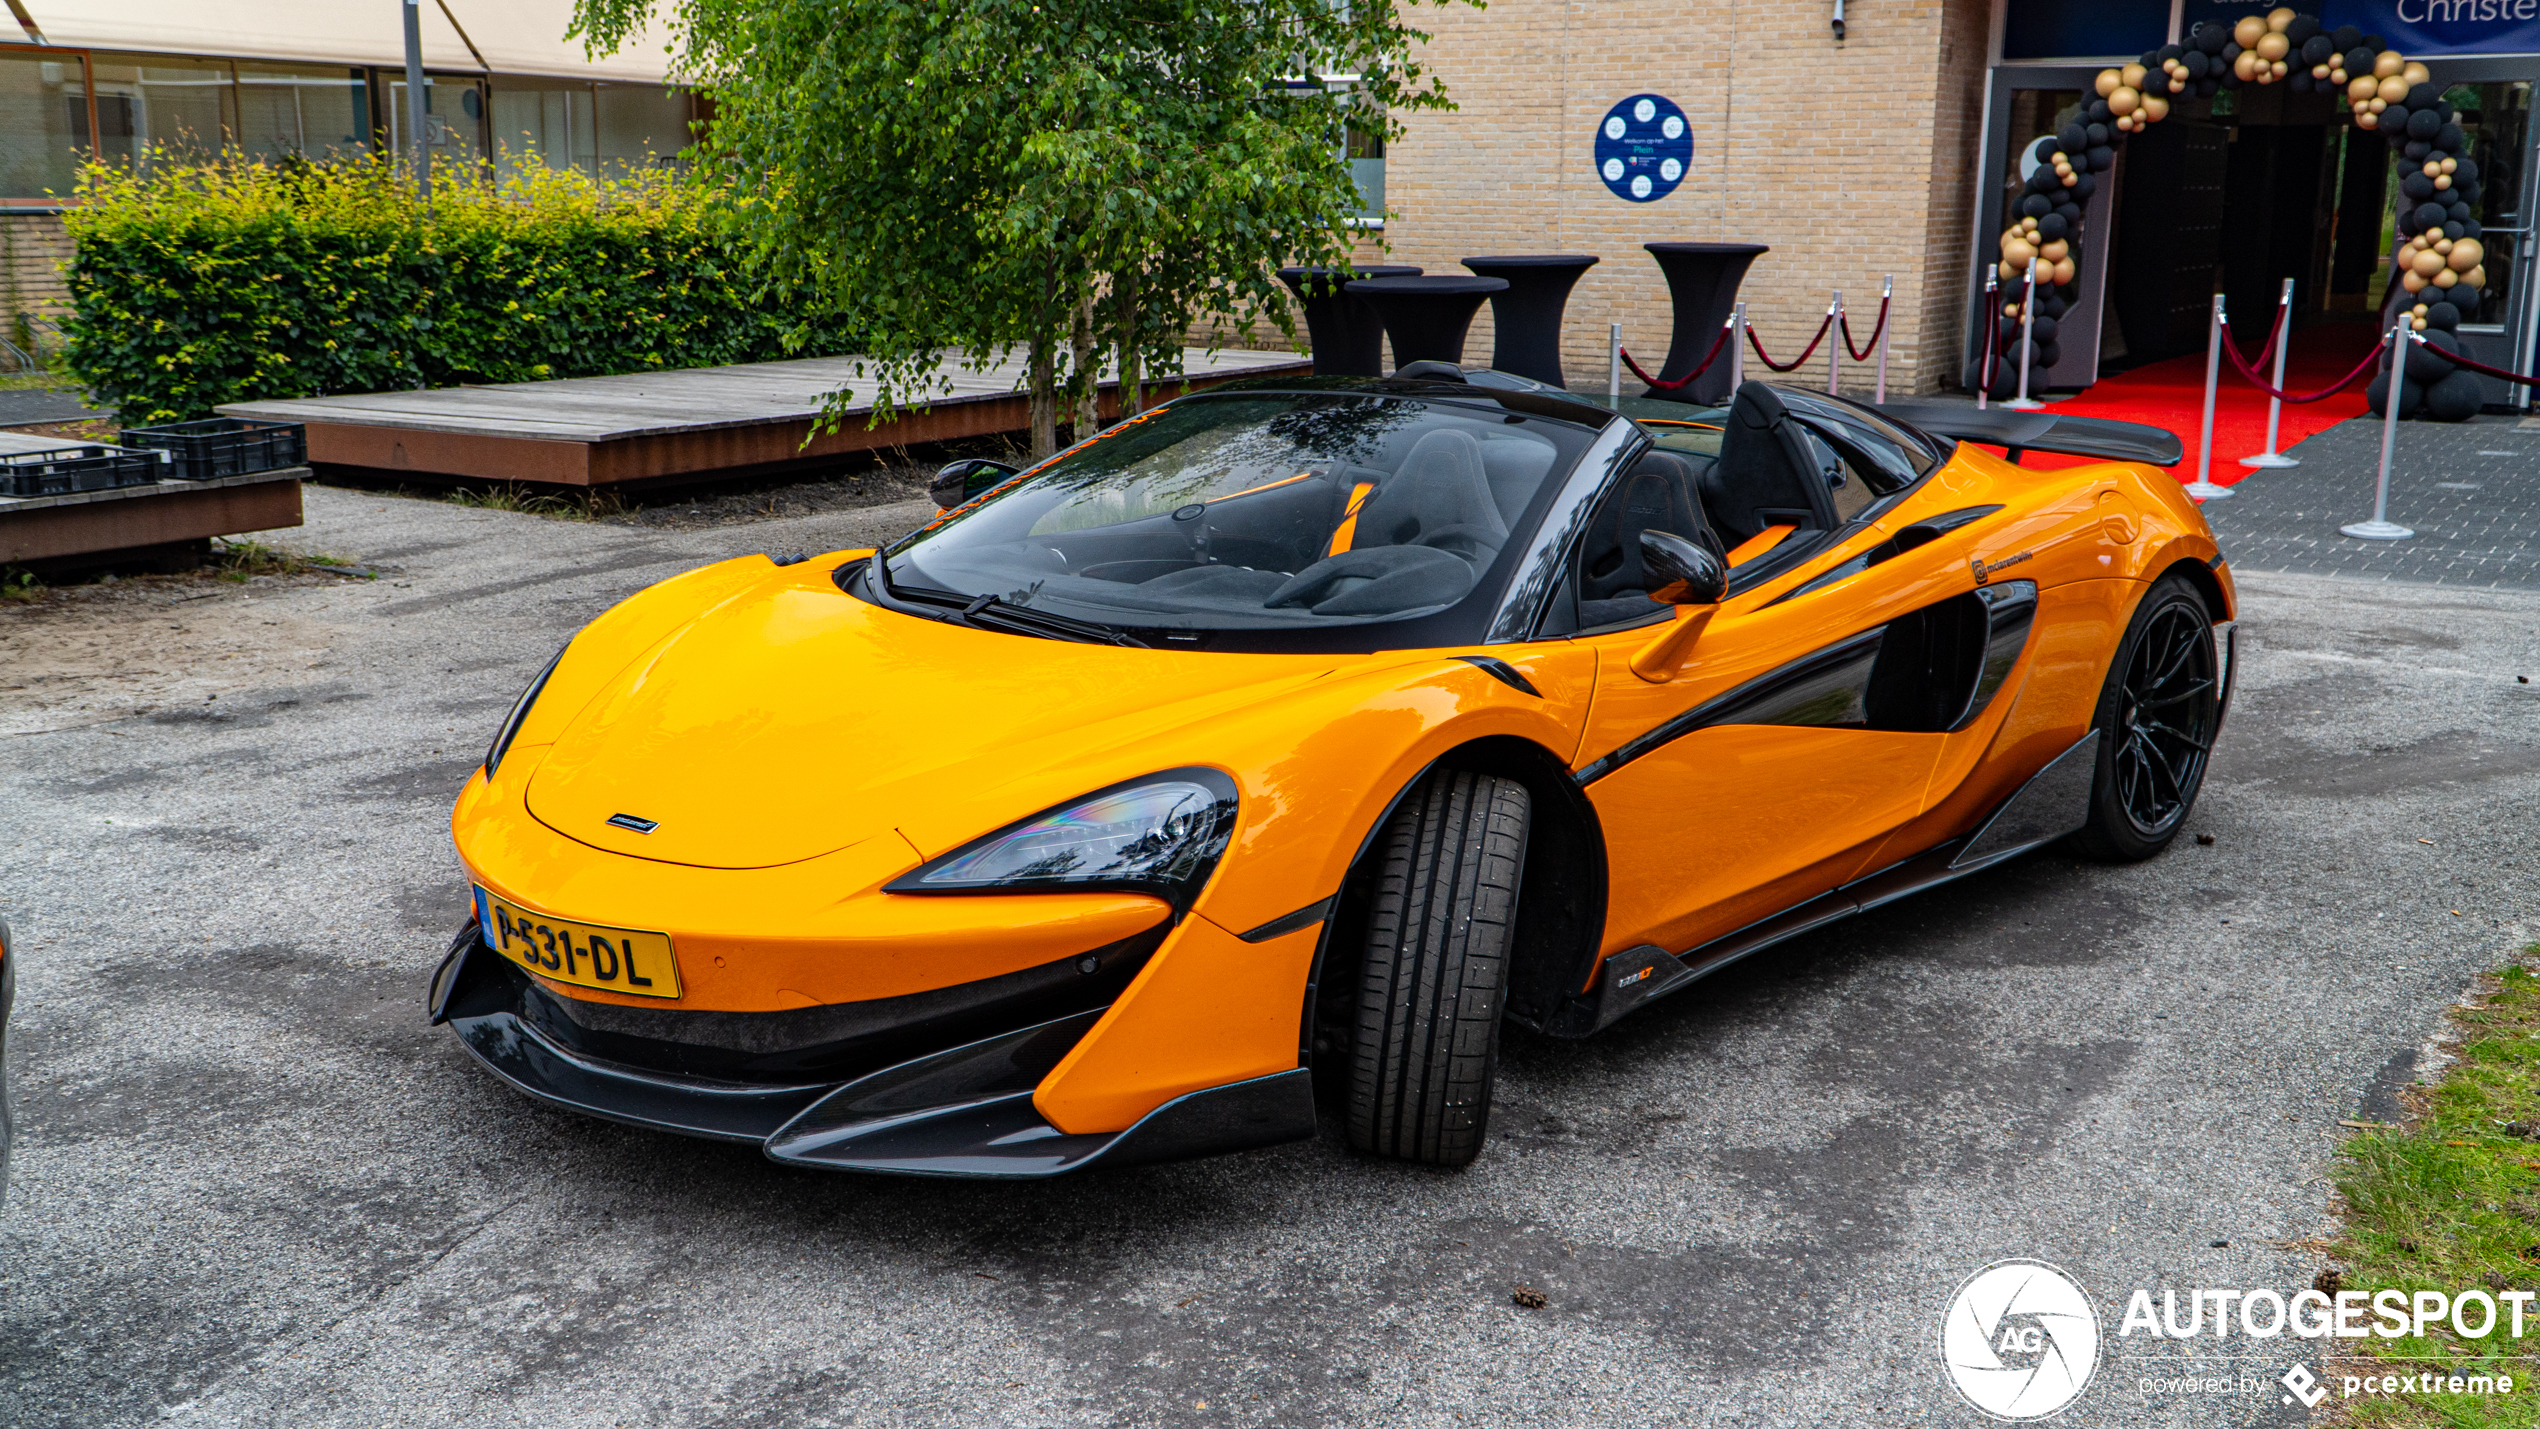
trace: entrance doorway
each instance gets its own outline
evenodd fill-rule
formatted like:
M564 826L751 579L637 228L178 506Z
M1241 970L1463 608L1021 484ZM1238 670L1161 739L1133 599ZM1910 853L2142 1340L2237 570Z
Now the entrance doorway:
M2168 119L2128 138L2108 179L2114 192L2087 206L2072 307L2061 320L2052 366L2031 378L2038 390L2079 390L2107 375L2205 349L2212 296L2222 293L2236 342L2253 351L2273 321L2282 280L2295 280L2295 331L2328 323L2379 324L2396 246L2392 150L2381 136L2354 128L2347 107L2328 93L2294 93L2286 86L2248 86L2204 99L2178 99ZM2494 366L2531 373L2540 332L2533 268L2534 135L2531 113L2534 59L2436 61L2437 80L2459 113L2482 179L2479 220L2490 256L2480 310L2458 331L2467 355ZM2029 146L2071 119L2101 65L1998 66L1990 78L1982 171L1990 180L1978 205L1975 283L1979 297ZM2488 378L2487 403L2524 408L2530 389ZM1981 352L1981 318L1969 326L1967 360Z

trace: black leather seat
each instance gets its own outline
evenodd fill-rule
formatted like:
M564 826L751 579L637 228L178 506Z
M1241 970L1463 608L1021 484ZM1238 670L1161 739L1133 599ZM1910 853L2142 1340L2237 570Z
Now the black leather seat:
M1598 510L1587 537L1579 594L1581 628L1593 628L1647 614L1657 608L1647 598L1647 592L1663 582L1645 570L1639 539L1644 531L1657 530L1683 537L1720 554L1721 542L1706 520L1697 493L1698 474L1695 462L1675 452L1655 451L1644 455Z
M1413 445L1394 474L1378 482L1359 514L1352 545L1356 549L1390 546L1426 546L1460 555L1477 568L1487 565L1509 536L1486 474L1482 444L1470 433L1453 428L1424 433Z
M1816 460L1794 417L1769 386L1751 381L1739 389L1726 421L1721 456L1699 479L1700 500L1711 522L1731 544L1743 543L1771 525L1792 525L1804 530L1829 530L1840 524L1826 480L1815 475Z

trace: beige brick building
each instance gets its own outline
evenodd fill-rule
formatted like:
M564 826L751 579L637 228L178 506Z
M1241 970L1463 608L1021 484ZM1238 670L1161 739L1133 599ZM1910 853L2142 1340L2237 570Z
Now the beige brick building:
M1851 5L1845 38L1835 39L1828 0L1753 0L1693 6L1649 0L1492 0L1487 9L1422 7L1412 19L1434 35L1421 59L1447 83L1458 109L1409 115L1409 134L1389 148L1384 169L1390 260L1457 274L1466 255L1579 251L1603 258L1573 290L1564 335L1564 367L1574 388L1604 386L1608 322L1622 323L1626 348L1653 373L1667 347L1672 307L1657 264L1639 245L1671 239L1768 243L1743 287L1760 340L1783 362L1796 355L1822 319L1831 290L1843 289L1857 338L1868 339L1883 274L1895 280L1891 393L1936 389L1956 364L1991 13L1984 0L1869 0ZM1670 97L1687 113L1693 158L1680 187L1651 203L1618 198L1598 177L1591 154L1598 124L1615 102L1646 91ZM1468 361L1487 361L1492 335L1485 307L1467 344ZM1791 380L1822 384L1832 339ZM1846 363L1845 391L1867 393L1871 368Z

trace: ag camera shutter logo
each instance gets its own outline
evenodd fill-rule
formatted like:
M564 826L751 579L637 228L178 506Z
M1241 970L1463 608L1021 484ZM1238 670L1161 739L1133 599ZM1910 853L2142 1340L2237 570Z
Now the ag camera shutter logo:
M2039 1420L2056 1414L2079 1398L2094 1375L2099 1355L2099 1320L2083 1289L2062 1269L2040 1261L2013 1258L1987 1265L1963 1282L1948 1303L1940 1329L1939 1352L1953 1385L1972 1407L1993 1418L2009 1421Z

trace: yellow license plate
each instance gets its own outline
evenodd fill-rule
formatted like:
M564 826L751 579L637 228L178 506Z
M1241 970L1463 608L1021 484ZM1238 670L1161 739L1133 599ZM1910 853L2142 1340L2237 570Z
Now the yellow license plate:
M662 933L583 924L524 909L477 888L480 918L487 943L498 953L544 978L580 986L646 997L677 998L681 992L670 936Z

